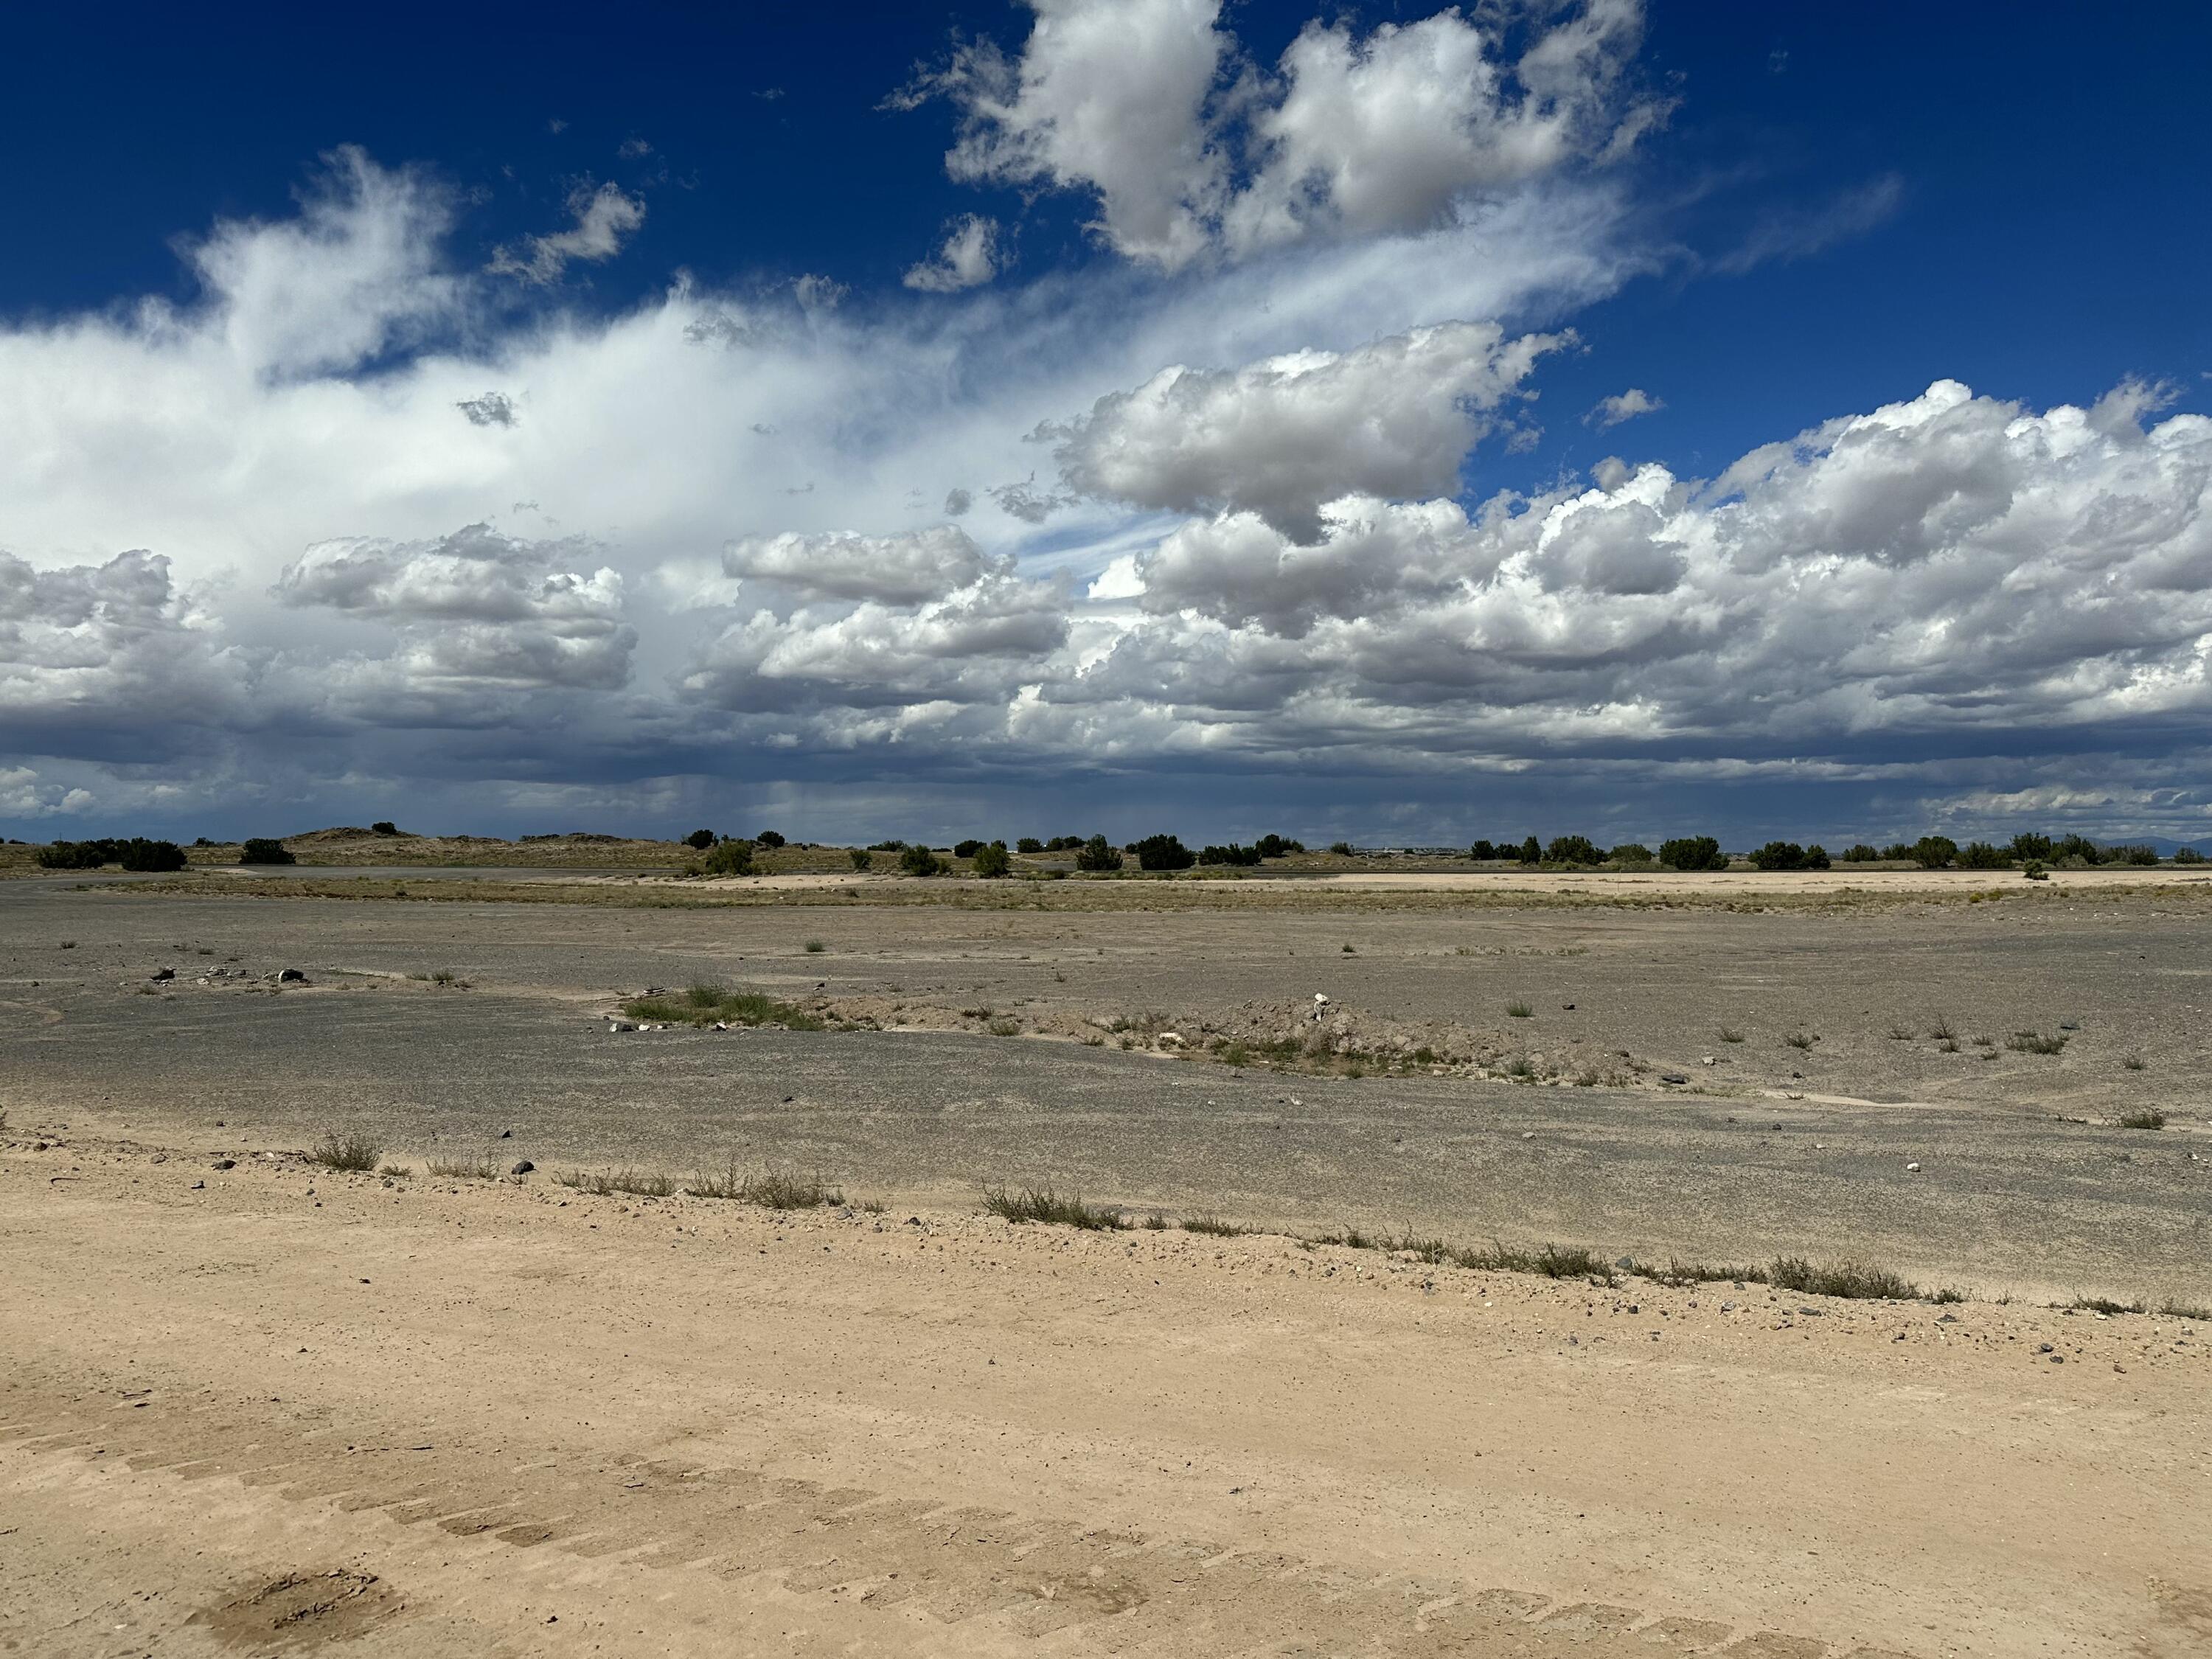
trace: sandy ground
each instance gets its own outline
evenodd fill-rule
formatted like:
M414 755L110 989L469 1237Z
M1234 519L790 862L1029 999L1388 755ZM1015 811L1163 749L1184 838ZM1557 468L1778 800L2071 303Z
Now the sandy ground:
M1516 1654L2198 1654L2212 1638L2212 1565L2202 1525L2212 1378L2202 1322L2009 1308L1846 1304L1731 1287L1596 1289L1259 1238L1085 1235L964 1216L830 1212L793 1218L697 1200L592 1200L551 1187L339 1176L275 1160L216 1171L199 1150L82 1143L0 1165L0 1222L15 1291L0 1308L0 1650L70 1656L341 1650L368 1654L1077 1653Z

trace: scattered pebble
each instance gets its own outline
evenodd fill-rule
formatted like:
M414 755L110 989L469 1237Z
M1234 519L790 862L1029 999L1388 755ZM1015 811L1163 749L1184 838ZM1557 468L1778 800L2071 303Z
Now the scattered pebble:
M536 1167L532 1162L527 1159L519 1161L511 1167L510 1174L515 1176L522 1176L532 1172Z
M1905 1168L1908 1172L1919 1172L1923 1167L1918 1161L1908 1162Z

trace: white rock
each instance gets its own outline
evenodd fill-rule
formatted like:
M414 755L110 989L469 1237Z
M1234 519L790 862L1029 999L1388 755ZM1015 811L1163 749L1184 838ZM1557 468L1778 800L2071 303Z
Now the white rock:
M1910 1162L1905 1165L1907 1172L1917 1172L1921 1170L1922 1165L1918 1161Z

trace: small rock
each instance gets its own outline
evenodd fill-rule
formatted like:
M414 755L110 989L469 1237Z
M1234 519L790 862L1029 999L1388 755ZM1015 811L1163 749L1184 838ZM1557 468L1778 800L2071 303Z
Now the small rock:
M1907 1172L1919 1172L1923 1167L1918 1161L1908 1162L1905 1167Z
M2063 1030L2073 1031L2080 1029L2077 1022L2070 1021L2061 1021L2058 1028Z
M610 1022L608 1029L611 1034L631 1032L637 1029L634 1024L624 1021L616 1020Z
M226 1158L214 1161L210 1167L216 1170L228 1170L235 1167L235 1160Z
M1686 1076L1678 1073L1668 1073L1661 1074L1660 1082L1668 1085L1686 1085L1688 1080Z
M510 1174L515 1176L522 1176L532 1172L535 1167L534 1164L527 1159L522 1159L514 1164L510 1170Z
M204 1190L205 1183L204 1180L198 1180L192 1183L191 1190Z
M2054 1353L2051 1357L2051 1363L2062 1365L2064 1362L2064 1356Z
M794 1096L787 1095L782 1097L782 1103L793 1103L795 1097Z
M513 1132L511 1128L502 1129L498 1138L504 1139L513 1138Z
M276 976L279 982L306 982L307 977L304 972L295 968L287 968L280 970Z
M175 973L173 968L165 966L155 971L149 977L153 981L166 981L174 980Z
M1525 1140L1535 1139L1534 1132L1524 1132L1522 1138Z
M1717 1057L1712 1055L1706 1055L1702 1057L1701 1063L1705 1066L1717 1066Z
M2053 1352L2053 1345L2048 1342L2039 1345L2038 1352L2041 1354L2048 1354Z
M1626 1270L1633 1268L1635 1265L1634 1257L1627 1255L1624 1255L1616 1259L1614 1265L1618 1268Z

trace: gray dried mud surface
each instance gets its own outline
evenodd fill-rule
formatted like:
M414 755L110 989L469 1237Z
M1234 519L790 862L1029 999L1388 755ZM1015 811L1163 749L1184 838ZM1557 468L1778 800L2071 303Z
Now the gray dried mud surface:
M0 1090L15 1120L139 1133L188 1128L239 1152L306 1146L332 1128L369 1131L402 1158L492 1153L551 1167L788 1165L896 1202L971 1203L983 1182L1051 1184L1104 1202L1297 1228L1409 1228L1455 1240L1585 1243L1648 1260L1761 1261L1781 1252L1862 1258L1983 1292L2209 1300L2206 1218L2212 1201L2208 906L2193 894L1774 915L1719 911L1374 911L1339 893L1254 915L993 912L847 904L697 912L502 904L155 897L26 881L0 886ZM700 981L759 991L890 1029L610 1031L605 1015L636 991ZM1320 1031L1365 1059L1364 1075L1229 1065L1189 1057L1209 1043ZM2066 1037L2055 1056L2006 1048L2021 1030ZM2124 1113L2164 1110L2161 1133L2118 1128ZM438 969L459 974L466 990L406 978ZM265 976L289 966L309 980L276 989Z

